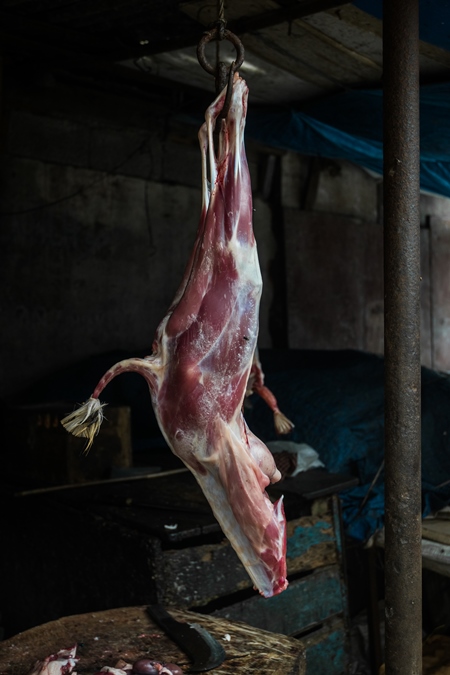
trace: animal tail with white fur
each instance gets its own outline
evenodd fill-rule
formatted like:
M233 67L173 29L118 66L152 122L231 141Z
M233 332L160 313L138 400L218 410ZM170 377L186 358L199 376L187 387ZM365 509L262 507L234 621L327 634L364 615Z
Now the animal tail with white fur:
M91 397L78 408L61 420L61 423L67 431L77 437L82 437L88 439L84 452L88 453L93 443L94 439L99 432L104 417L103 410L106 404L101 403L98 399Z

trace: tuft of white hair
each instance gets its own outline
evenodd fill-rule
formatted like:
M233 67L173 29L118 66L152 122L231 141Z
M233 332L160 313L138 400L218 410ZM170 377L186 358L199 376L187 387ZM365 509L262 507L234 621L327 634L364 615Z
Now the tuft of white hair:
M61 420L61 423L67 431L77 437L81 437L89 439L83 452L88 453L93 443L95 437L99 432L104 417L103 410L106 404L102 404L98 399L91 397L78 408Z
M274 414L274 423L277 434L282 435L288 434L295 427L294 423L289 420L284 414L277 410Z

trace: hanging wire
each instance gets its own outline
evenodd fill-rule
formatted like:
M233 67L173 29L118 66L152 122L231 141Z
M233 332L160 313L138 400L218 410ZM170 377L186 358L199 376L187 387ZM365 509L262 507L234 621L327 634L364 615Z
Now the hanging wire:
M224 0L218 0L218 20L225 23L225 15L224 4Z
M153 256L157 251L153 232L151 211L149 195L149 185L151 178L154 161L151 139L149 134L132 152L127 155L117 164L109 170L91 181L83 184L75 190L59 198L49 202L44 202L35 206L23 209L12 211L6 211L0 212L0 218L11 216L19 216L41 211L62 203L73 199L83 194L100 183L108 180L113 177L118 175L116 172L136 156L145 152L149 153L150 157L149 174L145 181L144 194L144 206L150 246L150 256Z
M200 64L204 70L215 77L217 95L226 87L226 97L221 111L219 117L224 118L227 116L231 99L232 87L234 74L241 66L244 60L245 52L243 45L237 36L233 33L225 28L226 24L225 15L224 0L218 0L217 6L218 10L218 19L205 33L201 39L197 47L197 56ZM219 45L220 41L224 39L230 41L236 49L236 57L230 66L220 60ZM216 40L216 63L214 67L205 56L205 47L212 40Z
M49 202L44 202L33 207L31 207L14 211L4 211L0 212L0 217L22 215L49 208L53 206L72 199L95 186L101 182L106 180L114 176L118 170L134 157L139 154L145 151L146 146L150 140L150 136L148 136L129 154L107 172L89 182L83 184L74 191L67 194L59 198Z
M218 0L217 4L218 18L216 23L217 31L218 36L216 42L216 67L217 71L219 70L220 58L220 43L224 38L225 29L226 25L225 15L224 0Z
M224 0L218 0L218 19L217 23L219 34L219 40L224 40L224 33L226 25L225 15Z
M219 38L216 42L216 72L219 68L220 58L220 42Z

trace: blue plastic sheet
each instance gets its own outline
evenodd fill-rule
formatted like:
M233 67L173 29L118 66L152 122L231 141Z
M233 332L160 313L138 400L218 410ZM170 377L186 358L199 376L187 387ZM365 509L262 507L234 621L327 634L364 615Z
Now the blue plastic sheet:
M283 108L268 110L250 110L247 123L247 134L263 144L293 151L306 155L349 160L381 175L383 171L383 96L381 91L347 91L328 98L324 101L306 106L302 112L293 109ZM421 188L450 198L450 84L438 84L421 87L420 106L420 145L421 168L420 172Z
M383 170L383 95L381 90L347 90L330 96L317 103L305 103L300 110L292 107L275 105L264 109L250 105L247 119L246 136L269 146L293 151L304 155L349 160L382 176ZM420 95L420 180L422 190L450 197L450 83L421 86ZM420 0L420 40L446 50L450 49L450 0ZM355 7L381 20L383 4L382 0L354 0ZM201 116L184 115L179 119L201 125ZM251 90L251 77L247 80Z
M384 523L384 474L382 470L363 508L362 503L384 459L384 360L380 357L359 351L311 351L293 350L283 353L261 350L262 365L266 372L266 382L277 398L280 408L296 425L288 440L306 442L316 450L329 471L353 475L359 477L360 485L342 493L344 523L347 534L363 542ZM450 476L450 376L422 367L422 511L424 516L450 503L450 483L440 487ZM254 395L245 415L251 429L267 442L276 439L272 416L265 403Z

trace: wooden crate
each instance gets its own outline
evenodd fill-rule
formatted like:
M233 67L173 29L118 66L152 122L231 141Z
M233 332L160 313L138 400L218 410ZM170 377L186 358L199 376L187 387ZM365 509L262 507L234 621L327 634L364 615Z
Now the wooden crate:
M242 590L251 588L252 583L236 554L225 539L221 544L191 546L187 548L162 551L161 564L159 572L160 599L163 604L192 607L205 605L218 598L230 595ZM332 514L328 512L322 516L306 516L289 522L287 530L287 554L288 576L310 571L328 566L336 566L338 562L335 531ZM267 601L261 598L261 602L267 606ZM285 592L278 597L285 597ZM256 595L255 601L261 597ZM256 606L255 614L259 613Z
M67 413L67 408L58 407L32 407L13 408L8 418L6 433L10 447L14 447L14 451L5 457L5 476L15 484L39 487L81 483L92 480L109 479L112 467L124 468L132 466L132 457L130 411L129 407L108 407L106 415L95 443L95 452L83 453L87 440L71 436L62 426L60 421Z
M346 672L348 660L348 609L338 497L316 501L311 504L312 514L288 522L287 559L289 586L282 594L266 600L251 590L251 580L228 542L212 545L198 545L182 549L162 550L155 573L158 601L169 605L189 607L219 617L241 622L271 632L298 637L306 649L307 675L339 675Z

